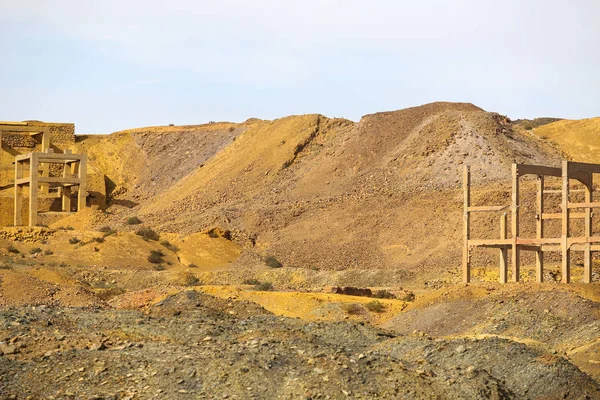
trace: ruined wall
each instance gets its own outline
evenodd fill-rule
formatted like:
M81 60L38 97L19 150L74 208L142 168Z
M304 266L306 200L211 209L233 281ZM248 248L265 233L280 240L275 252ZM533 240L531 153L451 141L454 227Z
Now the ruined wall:
M50 123L38 121L26 121L28 126L37 127L50 127L50 141L52 145L71 145L75 143L75 125L72 123ZM64 148L59 146L60 149Z
M11 125L0 125L2 136L0 151L0 226L13 225L14 195L14 159L16 155L42 151L41 136L33 137L25 132L17 132L11 131ZM50 128L50 147L56 152L61 152L71 147L75 142L75 127L73 123L49 123L38 121L27 121L27 127L38 128ZM39 211L60 211L61 203L60 199L53 198L38 197ZM50 172L50 176L60 176L63 168L59 165L52 165ZM25 196L23 207L23 221L27 220L27 200Z

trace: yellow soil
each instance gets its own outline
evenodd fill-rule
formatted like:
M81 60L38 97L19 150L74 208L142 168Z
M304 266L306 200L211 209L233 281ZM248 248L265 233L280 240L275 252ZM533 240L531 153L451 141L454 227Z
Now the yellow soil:
M555 144L574 161L594 163L600 163L600 117L580 120L563 120L548 124L535 129L534 134L541 138L549 140Z
M384 322L403 310L406 306L405 302L397 300L381 299L333 294L319 293L287 292L274 292L258 291L247 288L231 286L203 286L199 288L206 293L220 298L242 300L255 302L276 315L297 318L312 321L338 321L346 318L356 320L367 320L372 323L377 324ZM376 300L385 306L384 311L380 313L368 311L365 305ZM352 315L347 313L344 307L350 304L357 304L364 308L360 313Z
M213 238L204 233L197 233L171 241L179 248L178 255L180 262L184 265L194 264L202 271L218 269L225 267L238 258L241 252L241 247L237 244L221 237Z

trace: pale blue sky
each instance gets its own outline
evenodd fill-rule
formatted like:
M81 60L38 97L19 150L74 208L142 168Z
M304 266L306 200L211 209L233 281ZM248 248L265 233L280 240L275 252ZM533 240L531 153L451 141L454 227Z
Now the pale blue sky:
M332 117L345 117L356 121L364 114L408 107L438 100L471 102L487 110L507 114L512 118L550 116L581 118L600 116L600 0L508 0L502 1L468 0L277 1L273 0L168 1L146 0L0 0L0 120L32 119L75 122L78 133L107 133L127 128L152 125L205 123L210 120L242 121L250 117L272 119L292 114L319 113Z

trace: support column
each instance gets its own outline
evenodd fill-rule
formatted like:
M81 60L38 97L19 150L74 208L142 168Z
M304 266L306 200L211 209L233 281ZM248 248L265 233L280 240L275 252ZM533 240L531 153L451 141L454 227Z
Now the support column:
M71 186L61 186L62 208L62 212L71 212ZM63 178L71 177L72 174L71 169L72 171L72 163L65 163L63 167Z
M78 164L78 177L80 180L78 191L78 211L82 211L86 206L87 189L86 182L86 156L82 155L80 160Z
M463 226L463 238L464 242L463 247L463 260L462 264L463 274L463 283L470 283L470 250L469 246L470 232L470 216L468 208L470 207L470 166L465 165L463 169L463 197L464 201L463 216L464 225Z
M585 207L585 234L586 242L584 252L584 272L583 279L584 283L592 283L592 268L591 245L589 241L590 236L592 236L592 211L590 207ZM585 202L590 204L593 200L593 174L590 172L587 181L585 185Z
M569 186L568 161L563 161L562 166L562 226L561 246L562 258L562 263L561 267L562 273L562 283L570 283L570 250L568 241L569 237L569 211L568 207L569 199Z
M46 128L42 133L41 153L45 153L49 151L50 145L50 131ZM49 177L49 169L50 165L47 163L42 163L42 177ZM41 184L41 191L44 195L49 193L49 184Z
M512 213L511 218L511 231L513 243L512 244L512 253L511 255L512 259L512 282L519 282L520 268L520 251L517 242L519 231L519 179L518 175L517 164L513 162L512 167L512 205L511 209Z
M29 226L37 226L38 199L38 159L36 153L31 153L30 164L29 202Z
M537 195L536 214L537 212L536 221L536 239L542 239L544 235L543 226L543 220L542 216L544 211L544 175L538 175L537 184ZM543 253L541 249L541 243L540 246L540 250L536 251L536 281L540 283L543 282Z
M508 248L503 246L500 250L500 283L507 283L508 269ZM501 217L500 222L500 239L502 240L506 239L507 235L507 214L508 213L504 212Z
M23 165L21 161L15 160L15 175L14 192L14 226L22 226L22 207L23 193L23 189L22 185L17 184L17 180L23 177Z

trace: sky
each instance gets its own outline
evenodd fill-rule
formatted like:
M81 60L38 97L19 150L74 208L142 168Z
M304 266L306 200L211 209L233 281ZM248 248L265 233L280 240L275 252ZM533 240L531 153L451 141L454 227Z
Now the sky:
M600 116L600 0L411 0L300 0L97 0L0 0L0 120L40 120L56 122L75 122L77 133L106 133L134 127L173 124L201 124L212 120L240 122L252 117L272 119L294 114L316 113L358 121L363 114L400 109L435 101L466 101L513 118L556 117L576 119Z

